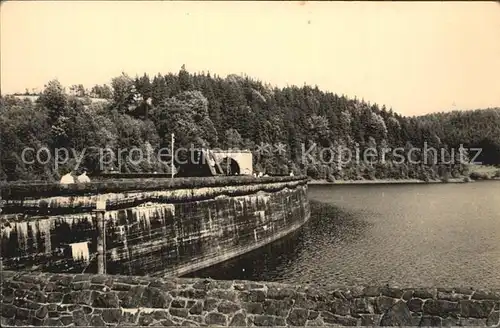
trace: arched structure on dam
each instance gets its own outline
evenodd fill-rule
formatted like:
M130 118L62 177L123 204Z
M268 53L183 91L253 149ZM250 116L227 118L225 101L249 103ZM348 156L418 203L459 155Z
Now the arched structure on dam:
M212 151L217 162L225 172L229 171L232 176L236 173L239 175L253 175L253 157L251 151L247 150L234 150L230 149L226 150L221 150L217 149Z
M229 157L224 157L219 164L220 167L223 171L225 175L240 175L241 173L240 167L238 163L233 159Z

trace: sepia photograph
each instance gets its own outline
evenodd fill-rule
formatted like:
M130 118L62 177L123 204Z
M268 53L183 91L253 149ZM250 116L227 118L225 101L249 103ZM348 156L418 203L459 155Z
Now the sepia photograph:
M292 327L297 326L500 327L500 2L494 1L11 1L0 3L0 309L1 327L114 327L233 326Z

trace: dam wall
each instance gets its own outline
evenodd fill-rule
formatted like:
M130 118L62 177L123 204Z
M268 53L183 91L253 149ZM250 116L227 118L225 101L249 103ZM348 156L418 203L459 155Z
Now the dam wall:
M0 216L2 265L4 270L31 270L61 273L100 273L99 268L110 274L165 276L177 276L201 269L258 248L295 230L309 219L310 211L307 196L307 180L302 177L223 177L219 178L152 179L104 181L80 185L43 184L39 185L12 184L2 186L2 212Z
M166 326L321 326L325 325L348 326L468 326L499 327L500 315L500 290L476 290L469 288L401 288L385 286L343 287L322 287L289 285L276 283L243 281L221 281L205 279L163 278L136 276L36 273L4 271L2 275L1 322L2 326Z

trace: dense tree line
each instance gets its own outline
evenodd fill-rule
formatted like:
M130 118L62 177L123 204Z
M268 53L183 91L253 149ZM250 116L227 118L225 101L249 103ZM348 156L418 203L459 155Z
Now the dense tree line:
M27 163L22 156L23 149L60 148L73 149L79 156L84 150L82 164L88 171L95 172L112 168L124 172L165 172L169 168L156 156L159 149L170 147L171 133L176 133L175 147L208 147L249 149L253 151L256 170L270 174L287 174L292 170L315 178L338 179L445 179L465 174L468 166L450 160L458 156L458 151L452 151L462 144L466 147L486 147L482 157L490 164L500 163L500 109L432 114L420 117L404 117L383 106L320 90L316 87L306 85L277 88L246 76L231 75L224 78L209 73L191 74L183 67L178 74L131 77L125 74L112 79L111 85L97 85L87 91L82 85L72 86L69 95L57 80L48 83L36 102L3 95L1 100L0 128L2 132L0 143L1 157L0 178L11 180L56 180L74 164L74 159L56 169L54 157L39 153L45 163ZM116 158L107 160L108 166L103 168L99 161L99 148L128 149L138 147L146 154L151 154L148 161L120 161ZM408 154L409 149L425 145L439 149L438 163L415 163L424 156L420 153ZM367 149L379 151L372 161L353 159L356 151L362 154ZM406 150L404 161L384 149L399 148ZM30 162L37 154L30 152L24 154ZM96 102L91 98L104 98L109 100ZM349 161L346 150L350 150L353 160Z
M425 126L432 131L442 140L452 147L459 147L461 143L466 148L480 148L482 151L478 155L475 161L490 165L500 165L500 108L490 108L489 109L462 111L455 111L444 113L435 113L419 117L420 124Z

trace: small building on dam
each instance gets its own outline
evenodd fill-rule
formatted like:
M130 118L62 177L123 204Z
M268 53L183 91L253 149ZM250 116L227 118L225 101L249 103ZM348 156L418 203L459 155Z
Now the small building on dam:
M248 150L234 150L230 149L228 150L212 150L216 161L220 165L223 170L231 175L253 175L253 159L252 152Z
M226 176L245 175L253 175L253 156L251 151L247 150L227 149L229 150L211 149L196 149L191 151L190 151L185 161L178 165L179 171L176 177L210 176L218 176L222 175Z

